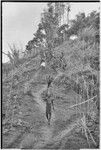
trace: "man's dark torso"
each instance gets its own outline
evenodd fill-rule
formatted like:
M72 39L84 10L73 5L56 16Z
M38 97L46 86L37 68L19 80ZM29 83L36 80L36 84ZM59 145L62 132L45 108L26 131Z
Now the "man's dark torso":
M48 102L47 100L46 105L46 111L47 113L51 113L51 102Z

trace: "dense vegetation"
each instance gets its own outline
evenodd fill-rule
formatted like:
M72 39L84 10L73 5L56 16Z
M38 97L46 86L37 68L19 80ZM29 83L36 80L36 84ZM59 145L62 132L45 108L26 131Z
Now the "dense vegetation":
M3 91L2 108L3 139L3 148L15 148L40 149L66 149L95 148L99 147L99 105L100 101L99 94L99 73L100 69L99 64L99 13L95 11L92 12L87 16L83 13L78 14L75 19L71 21L73 23L69 29L67 24L59 28L58 23L58 14L53 14L53 7L50 2L48 5L47 10L45 10L42 16L41 21L38 26L38 29L34 35L34 38L27 44L25 53L23 58L19 58L18 52L14 46L12 49L12 55L9 55L10 63L3 64L3 83L2 87ZM47 81L50 76L52 80L52 84L49 89L53 99L54 99L55 110L52 117L51 125L52 126L48 127L44 111L45 107L45 103L43 100L46 95L47 89ZM79 38L71 41L70 36L74 34ZM41 63L43 59L47 65L42 68Z

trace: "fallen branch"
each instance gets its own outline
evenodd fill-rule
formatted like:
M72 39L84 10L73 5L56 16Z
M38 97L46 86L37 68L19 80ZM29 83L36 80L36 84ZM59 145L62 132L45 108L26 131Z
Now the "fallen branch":
M73 105L70 107L68 109L78 106L90 101L91 100L93 100L96 96L97 98L97 95L95 96L94 97L87 100L81 103L80 103Z

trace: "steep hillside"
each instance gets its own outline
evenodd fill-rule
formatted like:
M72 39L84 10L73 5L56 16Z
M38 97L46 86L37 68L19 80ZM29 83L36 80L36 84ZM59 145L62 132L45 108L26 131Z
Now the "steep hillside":
M13 70L11 70L7 76L3 76L3 94L2 107L3 112L2 116L3 130L3 148L14 148L37 149L69 149L92 148L98 148L99 146L99 87L99 64L94 63L97 67L96 68L92 67L90 60L94 60L98 55L98 48L95 47L77 39L78 40L72 41L67 41L58 47L54 48L54 55L51 60L47 62L45 67L40 66L41 59L39 54L32 57L32 54L29 55L21 65ZM52 83L49 89L51 96L54 100L54 104L55 110L52 110L52 116L50 126L48 124L45 113L46 109L46 104L43 97L46 97L47 89L47 81L50 75L52 79ZM62 60L60 58L63 52Z

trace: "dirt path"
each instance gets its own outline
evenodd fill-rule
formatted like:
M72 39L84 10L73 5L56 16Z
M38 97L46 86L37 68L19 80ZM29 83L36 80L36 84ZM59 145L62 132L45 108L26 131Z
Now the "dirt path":
M37 148L37 146L40 147L47 144L50 140L51 141L53 133L53 128L54 130L53 125L54 120L55 122L55 113L56 112L52 111L51 123L50 127L47 123L47 119L46 122L46 126L42 127L41 130L41 131L43 135L43 141L39 141L35 147ZM44 113L45 116L46 108L46 103L43 101L42 100L41 95L43 91L47 90L47 85L45 85L41 88L42 89L36 92L32 91L32 93L35 98L35 100L38 104L39 110L42 112L40 113ZM57 76L56 76L54 80L55 80L64 73L59 72Z
M43 91L47 90L47 85L45 85L41 88L42 89L37 92L32 91L33 96L35 97L35 101L39 104L40 110L42 113L45 113L46 109L46 103L42 101L41 95L43 92ZM64 74L62 72L58 72L57 76L55 77L53 82L60 76ZM51 121L53 122L55 120L55 116L54 112L52 112L52 116Z
M41 137L44 137L40 140L39 141L34 147L35 148L39 148L44 146L51 141L53 141L52 137L53 137L54 126L53 124L56 119L55 116L56 118L56 114L54 113L57 113L58 108L55 108L56 111L52 111L51 124L50 126L48 125L47 120L46 118L46 125L41 127L40 132L41 132L43 136ZM35 102L36 101L39 108L39 112L40 110L42 114L43 113L45 117L46 109L46 103L42 100L41 95L43 92L43 91L47 90L47 85L43 85L43 87L39 90L36 91L32 90L32 93L34 97ZM54 81L64 73L61 72L60 71L54 79ZM62 134L62 137L65 133L66 132L67 134L67 130L64 130L61 134L59 137L62 138L60 137ZM57 140L57 137L56 138Z
M59 133L59 134L54 137L53 138L54 127L54 123L57 118L57 114L59 118L60 117L59 114L59 112L63 111L62 109L60 110L59 108L55 108L55 111L52 111L51 125L49 126L47 122L47 118L46 121L46 125L41 127L40 128L40 134L42 135L42 139L39 140L34 146L34 148L38 149L39 148L43 148L41 147L48 146L46 145L51 143L55 144L54 143L61 140L66 134L70 134L70 133L77 124L77 122L75 122L70 125L65 129L60 132ZM43 92L43 91L47 90L47 85L43 85L39 90L37 88L37 91L32 90L32 93L34 97L34 99L37 103L40 113L44 114L45 118L47 117L45 116L46 110L46 103L42 100L41 95ZM17 147L19 145L21 140L23 140L24 136L24 132L23 134L21 134L16 138L17 139L12 142L14 143L11 143L8 147L8 148L12 147L10 148ZM60 71L54 79L54 81L64 73L61 72ZM23 146L20 145L22 149ZM33 139L34 138L34 134L33 137L32 139ZM25 140L26 142L26 137ZM33 140L32 141L33 144ZM65 111L64 112L65 114Z
M37 102L40 109L41 113L44 113L45 115L46 109L46 103L42 100L41 96L42 92L46 90L47 89L47 85L44 85L42 89L35 93L32 92L32 93L35 98L36 103ZM52 116L51 121L55 120L55 114L56 113L52 112Z
M47 85L44 85L42 89L37 92L36 93L32 91L32 93L35 98L35 100L38 104L40 108L40 111L43 113L47 112L46 111L46 103L43 101L41 97L41 93L47 89ZM51 120L53 121L55 119L55 115L53 111L52 113L52 117Z

